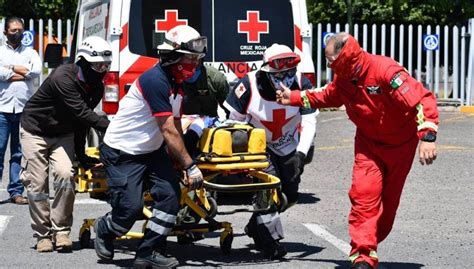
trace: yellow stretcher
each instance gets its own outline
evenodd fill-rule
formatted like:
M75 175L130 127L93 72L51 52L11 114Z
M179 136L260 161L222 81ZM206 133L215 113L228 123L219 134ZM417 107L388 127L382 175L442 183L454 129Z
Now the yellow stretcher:
M214 218L218 211L216 199L209 195L207 191L220 192L246 192L267 191L271 193L268 203L270 207L273 203L278 207L284 207L286 202L284 195L280 193L280 179L262 171L269 166L268 156L265 152L266 143L264 130L245 125L231 125L233 126L205 129L200 141L199 146L202 153L196 160L197 164L204 176L203 186L195 191L195 198L191 199L190 190L182 185L180 203L181 207L187 206L205 222L193 224L186 223L177 225L173 228L171 235L178 236L196 232L205 233L221 230L220 241L220 248L224 254L230 253L233 239L233 231L231 222L218 221ZM78 166L76 175L77 193L105 193L108 189L103 168L85 170ZM218 177L232 174L243 174L253 179L253 183L247 184L225 184L215 182ZM148 221L152 214L150 209L146 204L152 199L149 194L145 193L145 204L143 211L145 222L142 227L142 232L130 232L118 239L141 238ZM94 219L84 219L79 235L81 247L89 246ZM244 152L234 152L232 146L232 132L246 133L248 146ZM89 156L98 157L98 148L87 148L86 152ZM235 210L231 213L241 211L255 211L257 210ZM267 208L258 210L267 210Z

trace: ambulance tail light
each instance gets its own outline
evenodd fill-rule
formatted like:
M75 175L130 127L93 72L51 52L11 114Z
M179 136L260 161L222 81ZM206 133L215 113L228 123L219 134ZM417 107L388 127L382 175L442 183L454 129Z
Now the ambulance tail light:
M309 79L309 80L314 87L316 84L316 80L315 73L303 73L304 76L308 79Z
M119 95L119 72L107 72L104 78L104 87L105 85L104 95L102 101L102 108L105 113L109 115L114 114L118 111Z

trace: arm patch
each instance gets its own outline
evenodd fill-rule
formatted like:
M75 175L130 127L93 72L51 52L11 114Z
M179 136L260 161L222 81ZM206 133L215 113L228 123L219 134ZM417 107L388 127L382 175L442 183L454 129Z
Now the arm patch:
M407 78L405 74L402 72L398 72L400 73L395 74L390 81L390 85L393 89L397 89L405 82Z

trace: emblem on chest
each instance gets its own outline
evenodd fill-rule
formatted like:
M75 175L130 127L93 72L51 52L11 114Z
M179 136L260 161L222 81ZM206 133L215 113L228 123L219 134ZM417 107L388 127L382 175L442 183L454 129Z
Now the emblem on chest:
M381 90L380 86L376 85L374 86L368 86L367 85L366 90L369 95L377 95L381 94Z
M272 120L270 121L261 120L262 125L264 125L272 134L272 141L274 141L278 139L282 136L283 130L283 129L287 123L291 121L295 116L295 115L292 116L288 118L286 118L286 109L282 108L278 109L274 109L272 112Z

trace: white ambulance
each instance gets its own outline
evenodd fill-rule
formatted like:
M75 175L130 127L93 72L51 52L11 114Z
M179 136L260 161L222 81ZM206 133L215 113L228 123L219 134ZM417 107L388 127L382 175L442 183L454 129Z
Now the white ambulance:
M312 30L307 18L306 0L152 0L79 0L75 23L71 59L75 59L75 50L83 39L92 35L103 37L111 43L113 56L111 68L105 79L106 89L102 104L102 110L109 115L115 114L118 108L118 102L126 93L134 79L157 62L157 45L162 43L165 33L175 26L183 24L190 25L208 38L208 52L205 58L205 64L212 65L225 74L231 85L248 72L260 68L263 51L272 44L276 43L288 45L301 55L302 61L298 67L314 84L315 74L311 55L312 39Z

